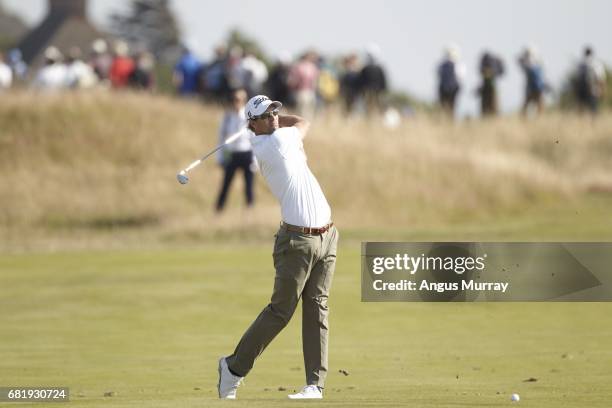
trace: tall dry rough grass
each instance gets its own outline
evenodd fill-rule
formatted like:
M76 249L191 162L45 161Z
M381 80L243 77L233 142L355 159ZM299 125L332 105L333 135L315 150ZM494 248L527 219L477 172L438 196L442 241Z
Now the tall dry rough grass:
M221 110L171 98L127 93L37 94L24 92L2 95L0 106L0 221L3 243L35 237L84 240L115 239L132 234L139 240L179 240L183 238L222 237L237 231L267 231L279 221L279 208L260 177L256 180L257 207L251 212L243 211L242 179L233 186L227 213L219 217L212 211L222 173L212 159L193 172L190 185L182 186L176 182L175 173L215 145ZM349 120L333 115L317 119L305 143L311 169L316 174L332 206L334 219L346 228L405 228L434 219L451 221L519 210L546 200L571 200L592 189L609 189L612 181L612 116L595 119L551 113L536 120L511 118L455 124L429 117L413 118L394 130L385 129L378 120Z

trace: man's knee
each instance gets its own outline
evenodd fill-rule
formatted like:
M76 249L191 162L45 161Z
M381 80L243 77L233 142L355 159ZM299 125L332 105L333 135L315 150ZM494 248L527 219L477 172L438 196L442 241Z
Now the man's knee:
M297 302L296 304L284 305L271 303L267 306L267 310L270 317L276 320L279 326L284 327L288 324L291 319L296 308Z
M328 296L319 294L315 295L309 295L305 293L302 300L303 302L303 306L308 309L326 311L328 310L328 302L327 304Z

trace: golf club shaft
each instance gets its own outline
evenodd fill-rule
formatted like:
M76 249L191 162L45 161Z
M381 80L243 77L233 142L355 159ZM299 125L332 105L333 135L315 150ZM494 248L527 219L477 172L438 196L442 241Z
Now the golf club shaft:
M218 146L214 149L199 159L193 162L187 167L183 171L187 173L188 172L199 165L203 161L212 155L225 146L233 142L244 132L246 128L242 128L241 130L233 134L226 139L224 143Z

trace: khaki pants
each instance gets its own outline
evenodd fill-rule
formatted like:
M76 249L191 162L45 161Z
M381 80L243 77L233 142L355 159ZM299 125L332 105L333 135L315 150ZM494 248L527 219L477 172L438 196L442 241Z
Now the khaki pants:
M302 339L306 378L306 384L323 387L327 373L328 353L328 310L327 301L335 267L338 237L337 229L333 225L328 231L320 235L310 235L297 232L288 231L283 227L277 232L273 256L276 272L273 292L270 303L263 310L244 334L232 355L226 359L231 371L241 376L246 376L253 366L255 360L275 337L289 322L301 297L302 299Z

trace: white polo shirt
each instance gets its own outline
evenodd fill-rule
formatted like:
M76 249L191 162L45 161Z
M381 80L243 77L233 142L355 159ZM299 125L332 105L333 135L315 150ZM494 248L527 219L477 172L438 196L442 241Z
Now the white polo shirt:
M280 202L282 219L286 223L298 226L314 228L322 227L329 223L331 218L331 210L318 182L308 167L301 136L299 130L295 127L285 127L278 129L270 135L263 135L253 136L251 140L253 151L258 161L261 172L273 194Z

